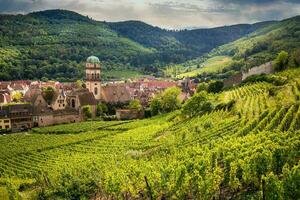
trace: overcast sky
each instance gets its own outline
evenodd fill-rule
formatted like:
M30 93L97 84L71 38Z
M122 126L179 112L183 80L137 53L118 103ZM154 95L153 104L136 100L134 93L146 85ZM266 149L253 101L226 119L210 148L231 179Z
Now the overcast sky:
M136 20L140 20L150 24L166 28L171 28L176 29L188 27L211 27L234 24L241 23L252 23L260 21L273 20L279 20L300 14L300 0L184 0L97 0L0 0L0 13L25 13L42 10L51 9L66 9L75 11L101 21L113 21Z

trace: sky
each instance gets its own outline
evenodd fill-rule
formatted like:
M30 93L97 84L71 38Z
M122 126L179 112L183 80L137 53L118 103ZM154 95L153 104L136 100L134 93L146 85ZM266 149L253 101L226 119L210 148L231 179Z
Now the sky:
M19 13L24 14L30 12L51 9L65 9L74 11L100 21L108 21L112 22L130 20L139 20L162 28L173 29L212 27L243 23L253 23L261 21L278 20L291 17L296 15L300 15L300 0L184 0L96 0L0 0L0 13L11 14Z

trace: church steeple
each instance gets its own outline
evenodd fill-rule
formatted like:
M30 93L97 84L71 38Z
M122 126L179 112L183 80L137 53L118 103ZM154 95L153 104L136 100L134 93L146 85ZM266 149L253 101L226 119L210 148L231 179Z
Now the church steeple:
M101 81L100 74L101 70L100 63L99 59L95 56L91 56L87 58L86 67L86 85L88 90L94 94L96 100L100 100L101 96L100 97L101 85Z

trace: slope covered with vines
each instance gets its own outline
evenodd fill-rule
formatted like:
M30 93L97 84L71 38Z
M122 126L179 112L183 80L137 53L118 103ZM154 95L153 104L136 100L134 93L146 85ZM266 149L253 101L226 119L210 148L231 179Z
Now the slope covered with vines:
M188 118L182 116L181 111L142 120L119 122L88 122L35 129L27 133L0 136L0 191L25 198L55 199L59 198L68 199L90 198L117 199L250 199L297 199L300 195L299 186L300 130L299 81L300 69L286 71L273 76L285 80L280 86L265 82L251 83L214 95L215 101L222 103L235 102L231 108L215 109L208 113Z

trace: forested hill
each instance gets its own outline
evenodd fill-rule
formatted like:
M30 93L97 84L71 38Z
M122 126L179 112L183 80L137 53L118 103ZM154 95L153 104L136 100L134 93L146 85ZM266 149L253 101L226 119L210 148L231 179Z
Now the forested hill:
M122 69L126 70L131 69L155 73L158 68L170 63L180 63L193 58L198 57L216 47L240 38L260 28L276 22L261 23L252 25L239 25L223 27L211 29L203 29L187 31L169 31L154 27L141 22L132 21L116 23L99 22L71 11L61 10L50 10L32 13L26 15L0 15L0 80L21 79L54 79L62 81L75 80L83 77L83 63L89 55L95 55L99 57L104 65L103 70L108 71L112 69Z
M162 29L158 27L154 27L145 23L138 21L124 21L126 22L107 23L110 27L121 35L141 44L146 47L149 47L157 49L161 51L175 50L179 47L185 50L184 58L186 59L193 58L208 52L216 47L238 39L250 33L255 31L260 28L265 27L271 24L277 24L274 21L264 22L253 24L243 24L228 26L206 29L184 30L177 31L167 30Z

